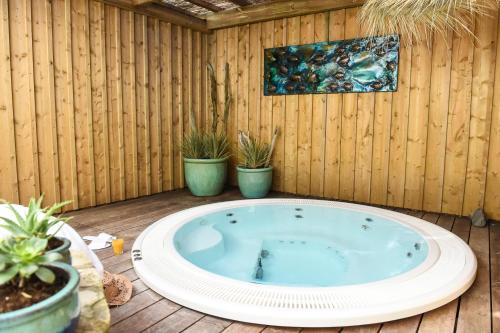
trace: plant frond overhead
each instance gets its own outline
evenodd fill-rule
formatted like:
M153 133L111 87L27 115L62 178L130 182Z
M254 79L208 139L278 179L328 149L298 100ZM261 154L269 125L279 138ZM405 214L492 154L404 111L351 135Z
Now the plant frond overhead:
M434 33L445 35L450 30L460 34L474 35L473 27L475 15L490 15L491 11L498 10L500 0L367 0L360 11L358 19L370 36L383 35L393 33L399 33L403 36L406 43L423 39Z

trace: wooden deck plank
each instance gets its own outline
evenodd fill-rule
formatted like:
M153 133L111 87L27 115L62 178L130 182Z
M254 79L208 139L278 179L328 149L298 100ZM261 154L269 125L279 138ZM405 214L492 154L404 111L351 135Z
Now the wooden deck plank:
M153 304L162 299L162 297L151 290L147 290L147 291L140 293L134 297L131 298L129 302L121 306L111 308L111 324L113 325L133 315L144 308Z
M454 331L457 310L459 305L459 299L456 299L444 306L424 314L418 330L419 333L446 332L450 333ZM469 237L470 225L469 221L464 218L458 218L448 215L440 215L437 224L446 229L450 230L467 243Z
M227 327L223 332L226 333L260 333L265 327L265 326L253 324L249 324L236 322Z
M300 328L293 328L287 327L289 328L281 327L267 327L261 332L264 333L298 333L300 330Z
M232 323L231 321L220 318L209 316L204 316L198 321L194 324L185 330L184 333L218 333L222 331Z
M472 228L470 232L470 237L469 244L477 257L478 265L477 276L475 281L471 288L461 297L456 330L457 333L476 332L486 333L491 332L490 283L489 255L488 228Z
M383 324L382 329L378 333L395 333L406 332L408 333L413 332L417 332L422 316L423 315L419 315L407 318L399 320L388 322Z
M381 325L379 324L371 324L373 325L353 326L344 328L341 332L344 333L375 333L379 332Z
M125 332L139 332L150 327L158 322L162 318L166 317L179 310L181 306L170 301L166 299L162 299L162 300L137 312L133 315L115 325L111 327L110 331L111 333L116 332L116 333Z
M204 315L200 313L186 308L182 308L171 315L160 321L143 332L153 333L151 332L174 333L181 332L192 325L200 319Z
M125 253L121 256L114 256L110 248L96 252L104 264L106 270L123 274L133 282L133 297L127 304L111 309L113 327L110 332L135 332L144 331L151 332L226 333L239 333L270 332L274 333L297 332L309 333L390 332L454 332L456 326L457 332L497 332L500 327L500 316L499 261L497 254L500 250L500 224L492 224L489 229L471 228L468 219L444 214L428 213L407 209L394 209L398 212L420 218L450 230L466 242L471 235L470 243L480 262L478 279L471 290L465 293L463 297L433 311L406 319L380 324L343 328L328 328L308 329L272 327L235 322L202 314L168 301L148 288L136 275L129 257L129 252L135 238L150 224L165 215L190 207L208 203L242 198L235 188L215 198L194 198L185 190L162 193L151 196L69 213L74 217L73 225L78 231L87 234L96 234L103 231L112 233L125 239ZM271 197L296 197L280 193L272 193ZM490 294L490 275L492 281Z

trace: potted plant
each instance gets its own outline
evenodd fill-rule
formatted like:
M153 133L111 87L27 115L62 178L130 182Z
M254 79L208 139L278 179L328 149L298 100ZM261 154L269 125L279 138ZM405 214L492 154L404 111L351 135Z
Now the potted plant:
M250 136L249 134L242 132L239 133L239 142L240 164L237 168L237 177L240 190L243 196L247 198L261 198L266 196L270 189L272 184L272 174L273 168L270 164L277 137L280 129L276 128L274 132L271 144L263 143Z
M76 327L79 316L78 292L79 274L73 267L65 263L56 262L63 257L57 252L48 253L46 250L49 240L35 237L22 239L10 237L0 241L0 331L12 333L42 332L46 333L59 332L72 332Z
M52 205L51 207L42 208L43 194L37 201L33 197L30 201L25 214L9 203L4 202L15 218L13 219L3 216L0 217L6 224L0 224L0 227L6 229L11 233L13 237L23 239L34 237L46 239L48 243L47 248L49 252L56 252L62 254L62 261L71 264L71 258L69 250L71 243L67 238L54 236L69 219L60 215L58 217L52 216L63 207L72 202L66 201Z
M229 65L226 63L225 96L223 130L218 130L219 118L217 110L218 101L217 94L217 84L213 68L209 63L208 67L211 84L212 123L210 132L206 133L198 128L195 122L195 118L191 110L191 128L189 133L185 135L181 147L184 160L184 172L187 185L193 195L198 196L213 196L221 193L226 182L227 176L227 162L230 156L229 147L229 141L227 137L227 123L231 101L231 97L229 87Z

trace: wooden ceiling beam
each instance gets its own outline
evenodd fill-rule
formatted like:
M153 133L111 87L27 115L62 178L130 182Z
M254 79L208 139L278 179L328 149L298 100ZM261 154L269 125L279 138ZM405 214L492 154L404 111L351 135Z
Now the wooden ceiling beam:
M187 1L198 6L209 10L213 12L219 12L223 10L223 8L217 6L207 1L203 0L185 0Z
M289 0L285 1L281 0L267 3L263 3L245 7L237 8L216 13L206 16L208 29L216 29L246 24L284 18L310 14L333 10L356 7L364 4L364 0Z
M106 4L133 11L137 13L146 15L158 18L163 21L189 28L197 31L208 32L206 21L202 19L171 9L159 1L155 3L150 2L148 3L143 2L141 5L137 5L137 0L97 0Z
M135 6L142 6L157 3L161 3L161 1L159 0L133 0Z
M150 4L143 8L145 12L155 16L168 22L193 29L199 31L204 32L208 32L207 25L206 21L197 17L182 13L172 9L168 10L166 6L157 4Z

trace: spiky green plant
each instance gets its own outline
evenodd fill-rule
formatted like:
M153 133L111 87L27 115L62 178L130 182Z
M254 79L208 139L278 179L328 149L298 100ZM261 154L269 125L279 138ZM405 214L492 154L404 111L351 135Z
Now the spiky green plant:
M210 133L205 135L205 151L208 159L221 159L226 158L230 156L230 146L229 141L225 133L216 134L218 133Z
M274 132L271 144L264 143L251 136L247 133L243 132L239 132L239 138L240 166L250 169L266 168L270 166L271 158L274 150L276 139L279 133L279 129L277 127Z
M192 131L185 136L182 145L182 149L183 157L193 159L220 159L228 157L230 155L229 148L229 142L227 136L224 134L202 133L198 131Z
M60 215L56 217L53 215L62 208L72 202L70 201L66 201L49 206L51 207L42 208L42 204L44 196L42 194L39 199L31 198L28 207L27 213L23 216L9 203L2 201L14 215L16 221L0 215L0 219L6 223L4 224L0 224L0 227L9 231L13 237L20 238L28 238L35 237L49 239L58 232L61 227L70 219ZM60 227L53 233L49 234L49 229L60 223Z
M191 159L201 159L206 158L206 154L205 149L206 146L205 141L205 134L195 129L190 131L189 133L185 135L181 146L183 157Z
M58 253L45 253L49 240L35 237L24 239L18 239L10 237L0 241L0 286L10 282L16 284L19 288L23 288L27 279L29 279L33 274L45 283L52 284L55 280L55 275L51 269L46 266L55 261L61 260L62 256Z
M475 35L472 28L474 19L476 15L489 15L489 10L497 10L500 3L498 0L367 0L359 12L359 20L369 36L381 35L391 33L402 33L405 43L410 43L414 40L421 40L435 33L446 35L449 30L470 35Z
M223 127L221 131L219 129L219 119L217 107L218 106L217 87L217 83L215 73L212 65L208 63L207 67L210 81L210 93L212 121L210 131L206 133L198 128L193 111L190 111L190 131L184 137L181 146L183 157L193 159L220 159L230 157L230 147L229 140L227 136L227 129L230 107L232 102L232 98L229 86L229 64L226 63L226 74L224 83L225 93Z

